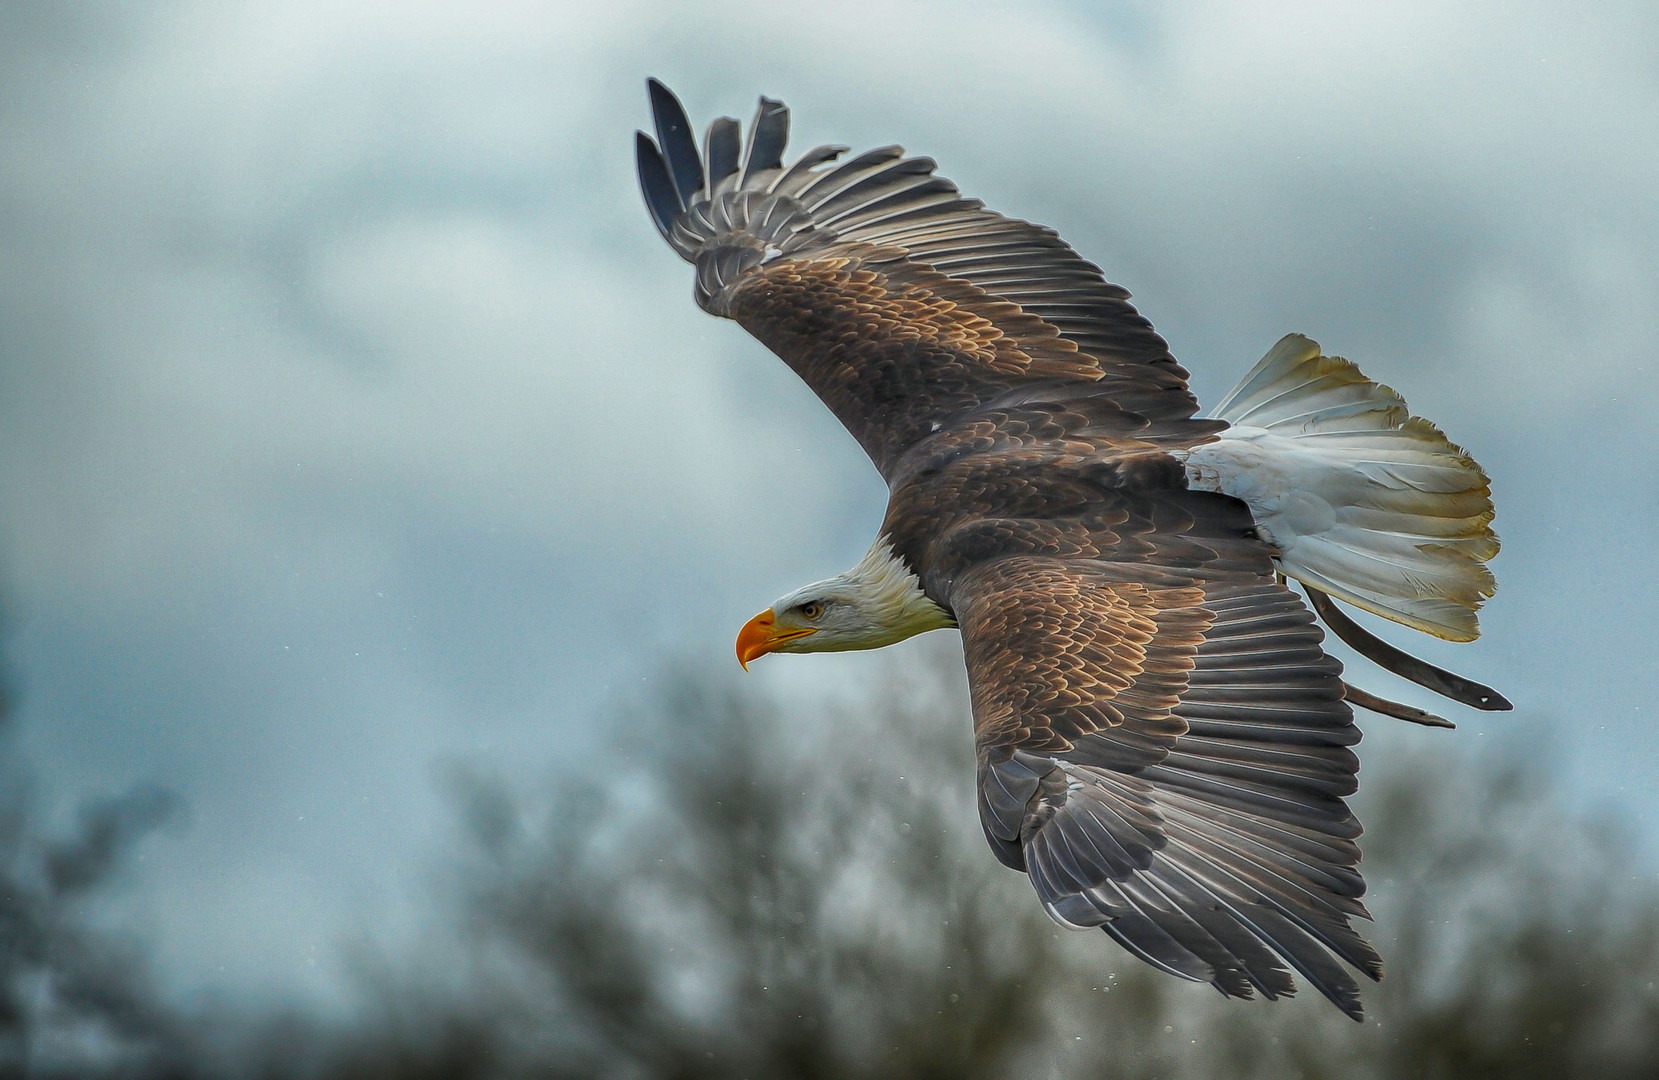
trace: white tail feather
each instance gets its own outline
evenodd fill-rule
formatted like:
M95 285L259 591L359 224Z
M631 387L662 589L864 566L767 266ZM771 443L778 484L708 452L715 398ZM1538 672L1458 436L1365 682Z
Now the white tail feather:
M1450 640L1468 641L1480 634L1476 611L1496 587L1486 563L1498 552L1488 478L1474 461L1430 422L1411 415L1404 400L1390 388L1370 381L1349 360L1324 356L1315 341L1290 334L1277 343L1212 413L1232 425L1215 441L1185 453L1190 485L1239 497L1249 505L1261 535L1280 549L1279 564L1285 575L1395 621Z

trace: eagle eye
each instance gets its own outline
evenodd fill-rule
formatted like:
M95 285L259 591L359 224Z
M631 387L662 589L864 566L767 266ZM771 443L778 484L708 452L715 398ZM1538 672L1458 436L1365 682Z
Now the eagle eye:
M818 601L810 601L799 606L799 610L804 617L808 619L815 620L822 614L824 605Z

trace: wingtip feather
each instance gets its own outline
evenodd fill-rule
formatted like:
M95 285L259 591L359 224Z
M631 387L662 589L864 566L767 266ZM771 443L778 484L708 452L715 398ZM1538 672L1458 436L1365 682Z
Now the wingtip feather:
M642 131L636 131L636 167L642 194L653 221L665 240L670 240L673 221L684 208L660 151L650 137Z
M658 142L682 205L689 205L694 195L703 188L703 168L686 111L676 95L657 79L648 77L647 85Z
M760 173L781 168L783 153L786 147L789 128L789 109L780 101L762 96L750 129L748 142L745 152L742 184L747 187Z
M740 130L738 121L730 117L720 117L711 123L705 135L705 156L707 172L707 190L711 193L715 192L723 181L737 172L739 165Z

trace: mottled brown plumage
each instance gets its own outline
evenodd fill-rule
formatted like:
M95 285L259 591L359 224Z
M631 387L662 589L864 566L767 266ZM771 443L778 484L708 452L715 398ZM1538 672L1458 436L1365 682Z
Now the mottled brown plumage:
M1291 994L1293 967L1351 1016L1361 1016L1357 984L1339 959L1375 979L1381 962L1350 924L1363 916L1355 820L1343 799L1355 789L1357 732L1336 663L1301 600L1274 577L1274 549L1257 534L1249 507L1227 494L1190 490L1180 454L1212 441L1228 424L1199 418L1182 369L1127 295L1047 229L993 214L933 173L933 162L886 147L837 164L842 148L819 148L784 166L787 110L765 98L742 155L735 121L716 121L699 156L677 99L651 82L658 138L638 137L640 180L658 229L696 269L696 301L710 313L734 319L781 357L848 427L891 487L882 533L928 597L961 626L975 719L982 826L1000 860L1028 873L1047 911L1069 926L1100 926L1141 959L1234 996Z

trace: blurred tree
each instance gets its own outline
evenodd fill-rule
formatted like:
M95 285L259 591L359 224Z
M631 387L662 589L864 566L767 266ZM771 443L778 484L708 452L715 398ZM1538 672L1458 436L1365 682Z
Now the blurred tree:
M1044 1076L1659 1077L1659 891L1650 877L1632 876L1633 846L1617 829L1566 812L1539 768L1475 768L1441 741L1368 771L1366 862L1390 977L1367 993L1374 1020L1355 1026L1313 996L1282 1003L1239 1003L1152 972L1097 934L1064 933L1042 916L1023 877L1000 868L984 849L971 799L972 749L956 671L940 663L934 683L891 683L869 695L881 708L822 715L714 689L690 675L615 726L642 740L615 760L600 761L539 814L500 783L460 769L449 776L472 852L458 876L466 944L422 979L387 964L367 983L380 1001L408 1000L402 986L436 986L464 970L449 999L469 1002L468 1020L411 1024L412 1008L385 1029L427 1033L431 1061L468 1057L467 1074L605 1077L1033 1077Z
M1 961L10 1040L41 1075L331 1077L875 1078L928 1077L1659 1077L1659 891L1650 875L1633 875L1633 844L1616 828L1565 810L1538 768L1475 768L1443 735L1421 733L1422 754L1367 761L1365 862L1389 978L1367 992L1373 1021L1355 1026L1313 995L1278 1003L1239 1003L1150 971L1100 935L1062 932L1042 915L1023 877L1001 868L984 848L972 802L972 750L958 673L941 652L932 677L916 678L917 650L903 657L905 673L836 709L746 696L687 673L613 725L636 742L560 775L551 795L515 793L506 783L461 765L445 772L464 840L446 887L446 920L410 955L351 950L362 1006L351 1018L184 1016L159 1004L133 953L75 923L73 895L102 881L123 841L165 814L165 797L137 796L88 812L78 841L53 847L26 842L26 814L5 817L5 870L7 950ZM103 1034L80 1043L63 1036L77 1026Z
M142 786L120 796L91 800L81 806L75 831L69 837L42 837L33 817L33 788L28 774L15 763L12 748L10 695L0 686L0 1077L77 1077L90 1074L148 1076L189 1074L197 1057L192 1025L165 1005L149 975L141 948L90 926L87 902L116 875L126 854L145 835L176 817L182 805L176 795L163 789Z

